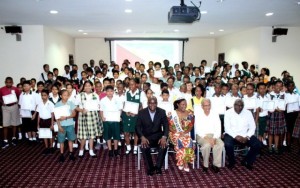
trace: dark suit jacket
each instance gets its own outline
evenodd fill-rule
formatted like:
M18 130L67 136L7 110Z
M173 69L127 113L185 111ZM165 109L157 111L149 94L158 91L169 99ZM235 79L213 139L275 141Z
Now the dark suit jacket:
M148 140L158 140L163 136L164 136L168 137L169 132L169 128L168 121L165 110L162 109L158 107L156 109L153 122L152 122L148 107L143 109L138 113L136 128L136 132L139 137L145 136Z

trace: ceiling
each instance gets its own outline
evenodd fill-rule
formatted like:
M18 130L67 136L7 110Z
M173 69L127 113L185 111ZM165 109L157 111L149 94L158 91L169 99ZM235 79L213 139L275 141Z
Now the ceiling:
M180 0L0 0L0 25L45 25L68 34L74 37L216 37L257 27L264 26L300 27L300 0L202 0L201 11L207 11L207 14L202 14L201 20L192 24L169 24L167 20L167 14L171 7L180 5ZM57 10L58 14L50 14L49 10ZM131 9L133 13L125 13L124 9ZM264 16L269 12L274 12L273 16ZM191 2L186 0L185 5L192 6ZM193 0L196 5L199 5L199 1ZM83 30L81 33L77 30ZM221 29L225 31L218 31ZM214 34L209 33L214 32Z

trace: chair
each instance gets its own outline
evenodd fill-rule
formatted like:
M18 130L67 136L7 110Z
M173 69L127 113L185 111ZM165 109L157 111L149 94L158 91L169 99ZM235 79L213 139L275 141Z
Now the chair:
M243 156L244 154L244 156L247 155L248 151L249 151L249 147L246 146L241 144L235 144L234 147L234 154L236 157L239 153L244 152Z
M141 149L141 145L138 145L138 155L137 153L138 158L137 162L138 168L139 171L141 167L141 162L142 154L141 156L142 152ZM165 159L165 170L168 169L168 152L166 152ZM158 152L157 148L150 148L152 156L153 155L157 155L158 153Z

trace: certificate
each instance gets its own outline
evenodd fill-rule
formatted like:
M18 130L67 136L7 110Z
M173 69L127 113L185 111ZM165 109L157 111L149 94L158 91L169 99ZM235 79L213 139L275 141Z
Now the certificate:
M268 111L274 111L275 107L275 102L273 101L263 101L262 108L263 110Z
M54 114L56 119L58 119L63 116L70 116L70 106L68 105L62 105L64 106L56 107L54 109Z
M161 71L156 71L155 70L154 75L155 78L159 78L163 77Z
M255 98L245 98L243 99L245 106L245 108L248 109L255 109L256 107L256 102Z
M17 98L15 93L7 95L6 95L2 97L3 99L4 104L8 104L15 103L17 102Z
M105 121L116 122L120 122L120 111L103 111L103 115L105 119Z
M58 124L55 122L53 126L54 128L54 132L58 132Z
M286 100L278 99L280 100L276 100L276 104L275 105L276 107L274 108L279 108L279 109L284 111L285 109L285 104L286 106L285 101Z
M89 101L85 101L84 104L84 108L88 111L98 111L100 110L98 100L87 100Z
M40 128L39 131L39 138L52 138L52 132L50 128Z
M297 102L292 102L294 103L289 103L287 106L287 113L294 112L295 111L299 111L299 103Z
M129 112L134 114L138 114L139 109L139 105L141 104L137 103L128 101L125 101L125 104L123 110L125 112Z

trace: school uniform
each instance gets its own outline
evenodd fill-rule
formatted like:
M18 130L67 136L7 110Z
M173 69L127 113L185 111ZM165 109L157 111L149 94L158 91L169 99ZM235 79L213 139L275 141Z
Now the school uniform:
M226 96L225 96L222 94L221 93L218 97L215 93L209 98L211 101L211 109L218 113L219 115L219 117L221 121L221 132L223 135L224 131L224 115L226 111Z
M78 138L81 139L93 139L97 137L98 136L102 136L103 128L102 122L99 116L99 111L88 111L85 115L81 112L79 112L78 119ZM76 96L76 99L77 103L81 109L86 108L85 104L87 100L88 101L91 101L98 104L99 106L99 96L95 93L86 94L84 91Z
M293 93L286 92L285 95L285 100L287 104L287 110L285 115L286 119L286 122L287 132L292 134L294 129L295 125L299 112L299 106L300 96L295 92L291 92Z
M182 80L178 80L176 79L174 83L174 87L178 89L179 89L182 84L183 84L183 81Z
M179 95L180 97L181 93L178 88L173 87L172 89L168 88L169 94L170 95L169 98L171 102L175 101L178 97Z
M47 100L45 104L43 101L40 101L37 106L37 110L36 110L39 114L40 121L39 126L41 128L50 128L51 126L51 122L52 114L54 111L54 107L55 107L53 103L48 100Z
M162 109L166 111L166 112L167 117L169 113L170 114L174 109L173 103L169 101L161 101L163 100L159 101L157 106Z
M248 95L244 95L242 99L244 102L244 108L250 110L253 115L255 118L254 114L256 111L256 103L257 95L253 94L253 96L249 97ZM253 100L253 104L252 101L250 104L250 100Z
M257 95L256 102L256 108L261 108L262 110L263 111L259 112L258 127L258 134L259 136L263 136L266 131L267 126L268 114L268 110L264 110L263 108L263 104L265 101L269 101L270 99L270 98L269 94L266 94L262 97L261 95Z
M247 78L250 78L252 75L250 71L251 70L242 69L241 72L241 76L247 76Z
M106 95L100 102L100 111L102 111L105 119L105 122L103 119L103 127L104 129L103 134L103 138L106 140L120 140L120 116L122 108L123 108L122 101L119 101L117 97L115 96L112 97L112 99L109 99ZM117 118L116 116L117 114Z
M226 106L228 109L233 108L235 100L240 99L241 99L241 95L238 94L237 96L233 96L232 94L228 94L226 97Z
M269 111L268 120L269 123L267 129L268 133L274 135L281 135L285 133L286 131L286 123L285 118L284 111L280 111L280 112L273 110L271 111ZM275 102L277 101L275 100L285 100L285 93L280 92L280 93L271 92L270 95L270 99Z
M22 119L22 124L25 132L36 132L37 130L37 118L36 118L32 120L32 116L35 112L37 103L36 98L37 100L37 93L31 91L28 93L22 92L20 96L19 102L20 108L21 109L20 112Z

